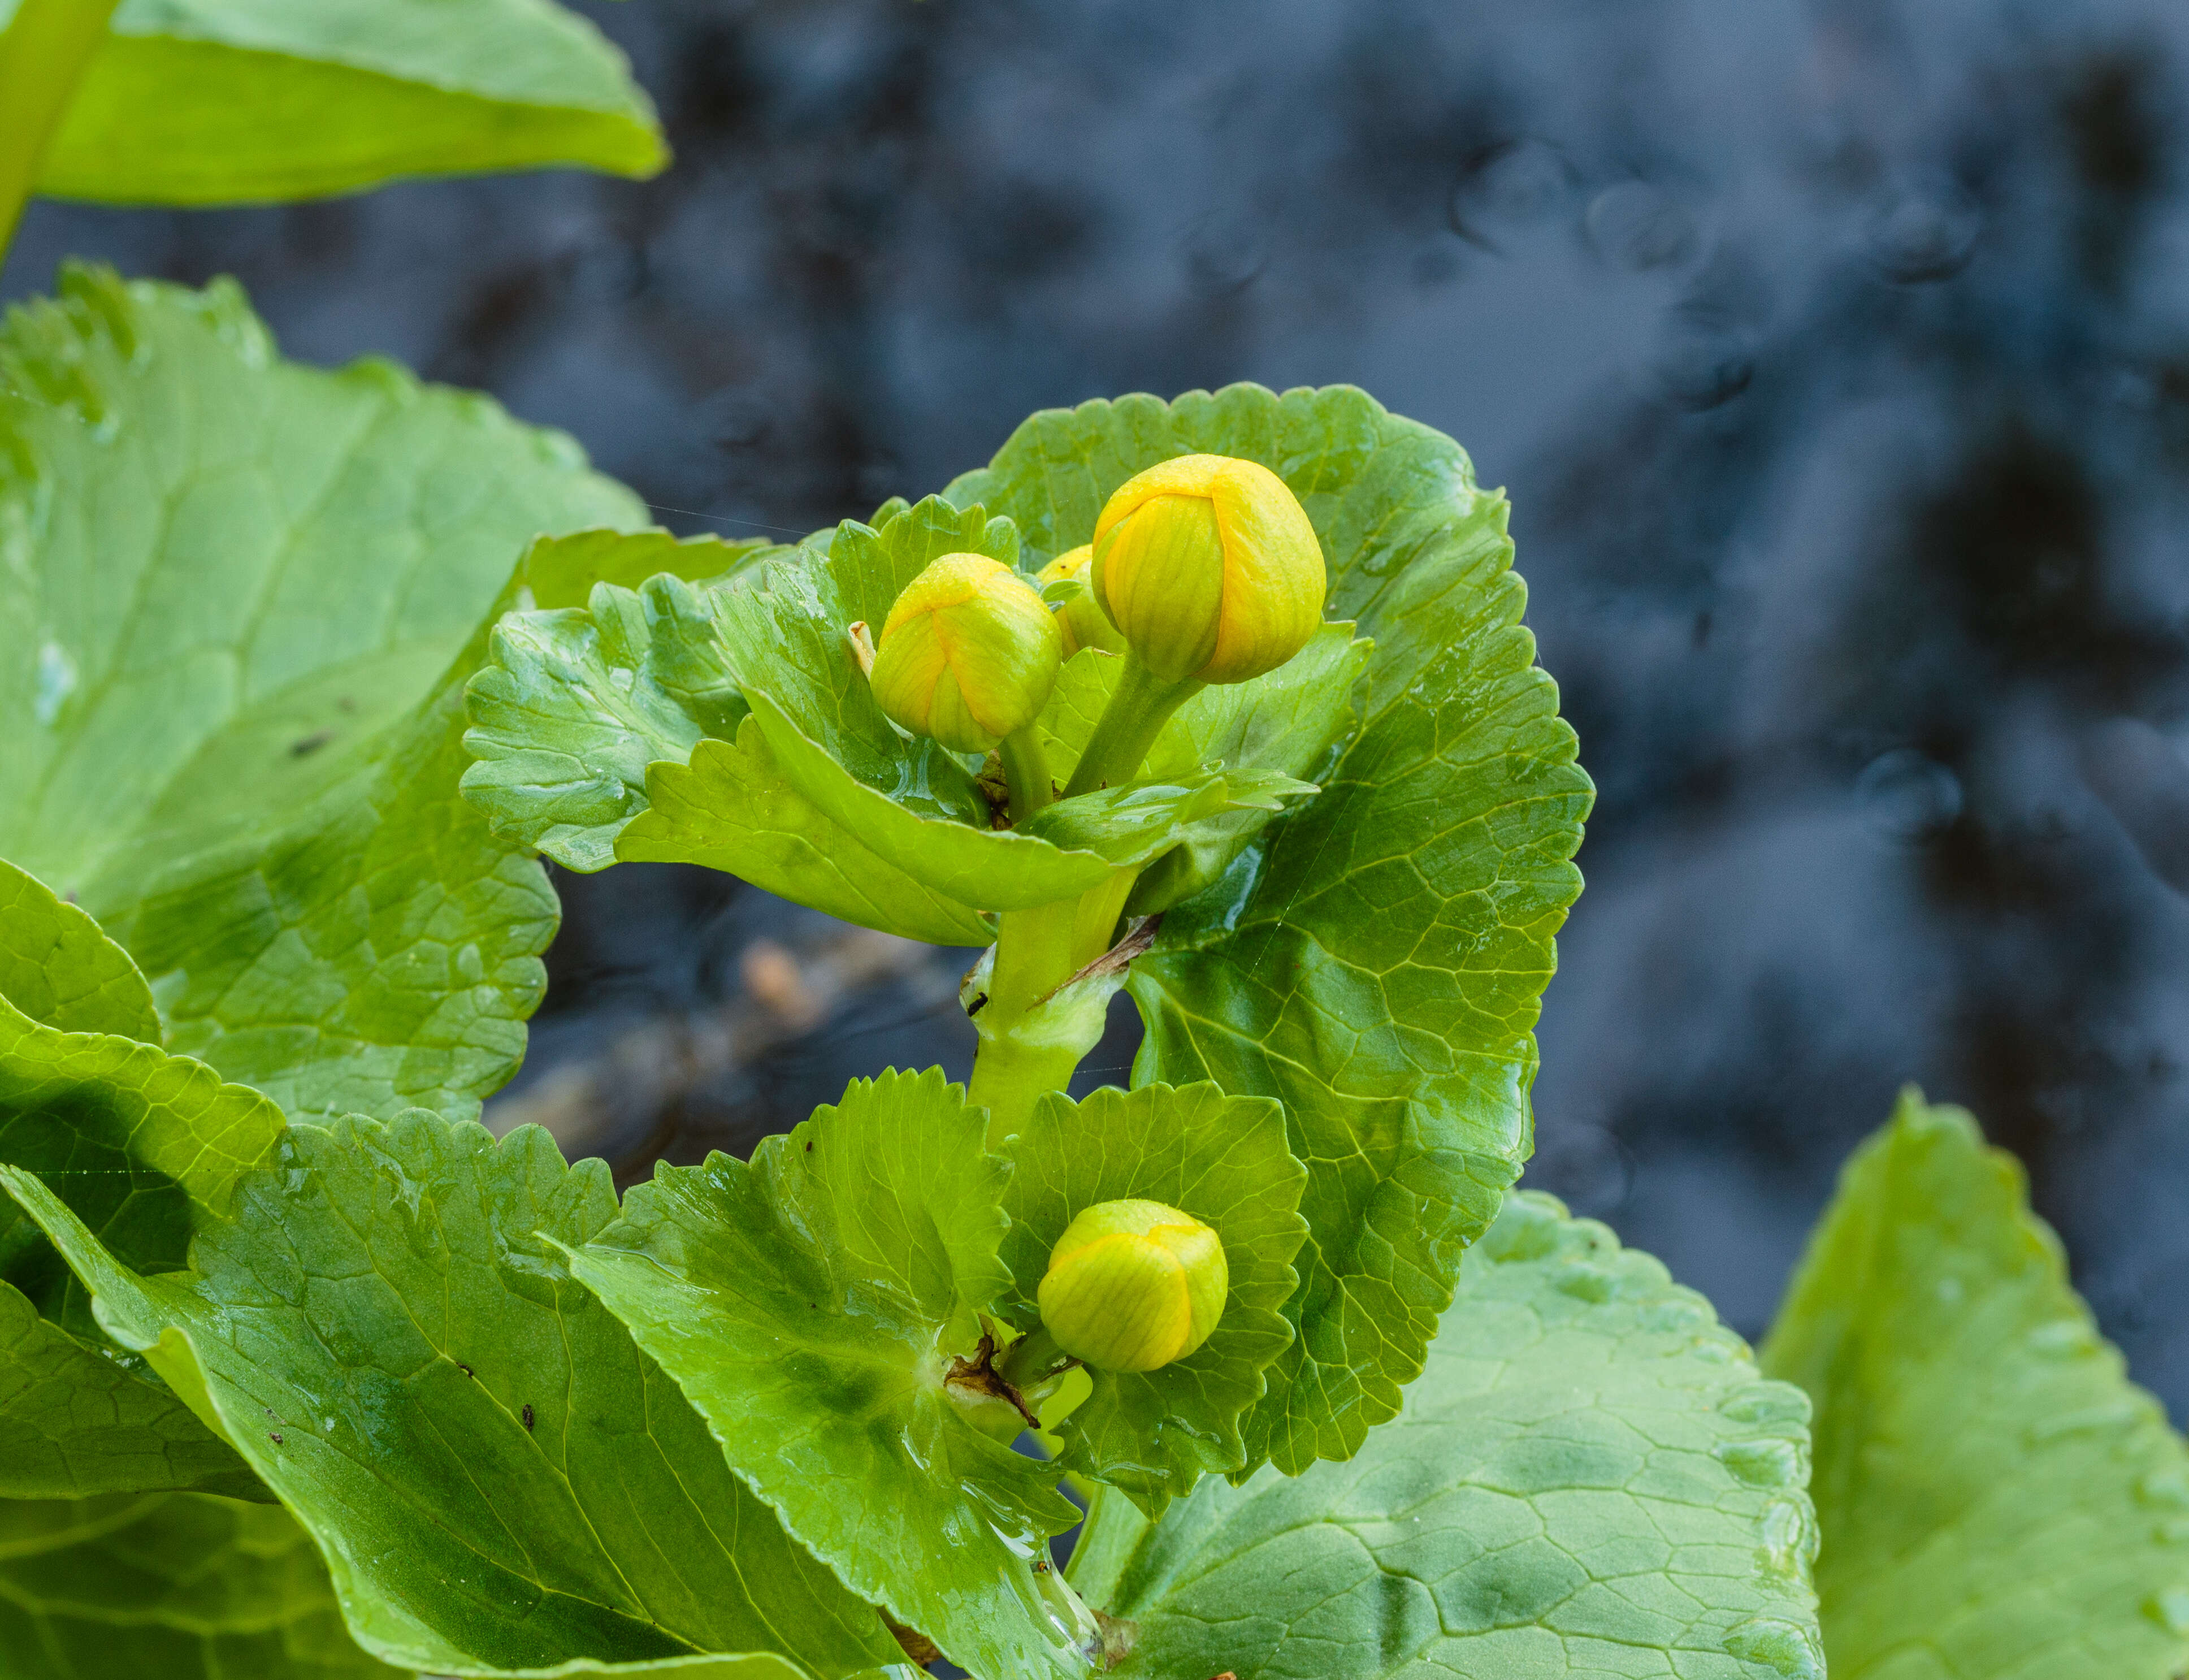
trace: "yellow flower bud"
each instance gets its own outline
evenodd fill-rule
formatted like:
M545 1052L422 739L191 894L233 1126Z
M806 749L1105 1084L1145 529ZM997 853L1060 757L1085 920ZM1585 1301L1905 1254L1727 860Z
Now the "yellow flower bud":
M1213 1229L1177 1209L1149 1200L1125 1199L1094 1205L1075 1217L1056 1243L1037 1296L1044 1322L1059 1347L1094 1369L1129 1372L1153 1371L1191 1354L1205 1342L1221 1316L1228 1289L1228 1268L1220 1240Z
M1123 653L1127 647L1124 639L1096 602L1088 574L1092 561L1093 546L1084 545L1058 556L1037 574L1037 583L1042 585L1072 581L1080 585L1066 602L1053 608L1062 636L1063 658L1068 660L1083 648L1092 647L1111 653Z
M1097 600L1143 663L1164 682L1242 682L1280 666L1298 652L1321 622L1327 580L1319 542L1304 511L1281 479L1259 463L1224 456L1193 454L1162 462L1128 480L1106 502L1095 526L1092 579Z
M1009 567L981 554L953 553L936 559L903 590L885 619L870 673L871 689L885 713L900 726L959 752L984 753L1032 720L1049 696L1061 660L1061 636L1055 619L1033 588Z

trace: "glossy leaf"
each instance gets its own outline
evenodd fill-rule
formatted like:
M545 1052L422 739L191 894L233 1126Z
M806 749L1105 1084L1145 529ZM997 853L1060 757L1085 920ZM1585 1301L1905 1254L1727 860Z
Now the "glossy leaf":
M1930 1106L1910 1089L1889 1125L1849 1162L1763 1352L1765 1368L1807 1389L1816 1406L1815 1495L1825 1541L1817 1575L1833 1680L2169 1680L2189 1666L2189 1453L2153 1398L2132 1385L2068 1283L2058 1240L2028 1209L2022 1171L2009 1156L1988 1148L1965 1110Z
M180 1264L192 1219L186 1189L152 1161L180 1171L184 1151L159 1145L161 1136L196 1146L201 1081L184 1104L149 1104L133 1114L121 1093L78 1087L74 1071L104 1049L132 1065L122 1039L159 1034L150 991L127 955L87 917L28 874L0 863L0 1025L16 1042L0 1066L0 1158L46 1166L61 1194L88 1216L132 1229L148 1260ZM48 1247L11 1204L0 1222L0 1499L75 1500L107 1492L195 1488L261 1499L266 1495L241 1460L141 1364L104 1343ZM210 1103L269 1147L280 1120L248 1093L215 1093ZM43 1316L16 1283L35 1289L53 1312L71 1316L76 1334ZM196 1178L201 1195L224 1201L226 1187L218 1174Z
M443 1674L483 1674L549 1668L569 1660L640 1664L721 1653L790 1651L822 1674L857 1671L897 1656L880 1621L784 1536L763 1504L743 1491L674 1385L565 1268L558 1245L581 1245L614 1217L615 1202L603 1162L565 1168L545 1132L523 1128L498 1145L481 1128L414 1112L387 1127L361 1120L290 1129L275 1169L243 1180L233 1218L199 1234L191 1272L144 1277L126 1268L32 1176L7 1168L0 1176L93 1290L108 1329L200 1402L320 1544L352 1632L383 1660Z
M1536 1194L1519 1193L1469 1255L1454 1303L1398 1420L1372 1432L1351 1462L1316 1464L1294 1480L1266 1468L1241 1488L1209 1478L1152 1527L1105 1495L1072 1575L1091 1602L1134 1624L1121 1677L1379 1677L1625 1676L1636 1680L1824 1680L1809 1569L1817 1531L1806 1491L1807 1406L1798 1389L1760 1379L1746 1350L1694 1293L1670 1284L1661 1265Z
M461 687L520 551L540 529L641 522L629 493L591 473L568 440L516 425L484 399L429 387L381 363L329 375L282 362L231 285L195 292L71 269L57 298L16 310L0 335L0 644L26 652L0 665L0 851L80 903L133 955L161 1002L172 1043L300 1113L389 1112L412 1100L461 1115L510 1075L545 978L539 960L557 914L540 869L447 795L462 766Z
M11 1680L397 1680L405 1673L368 1657L346 1632L322 1563L303 1530L279 1507L248 1506L218 1498L156 1495L111 1496L82 1502L0 1505L0 1667Z
M462 774L462 795L504 834L584 873L623 861L692 862L738 874L765 889L870 927L939 943L981 945L994 936L976 911L931 890L881 859L817 810L780 774L725 661L709 596L671 574L627 589L604 580L589 590L587 608L512 614L494 633L492 661L470 682L467 751L478 760ZM546 563L566 591L580 563L623 575L665 558L659 545L643 535L613 546L591 534L535 549L531 565Z
M1211 1083L1179 1089L1154 1084L1128 1093L1104 1088L1077 1106L1059 1093L1040 1100L1027 1126L1004 1147L1014 1168L1004 1201L1013 1221L1003 1250L1015 1281L1008 1315L1027 1331L1041 1320L1035 1295L1056 1242L1078 1213L1101 1202L1129 1198L1151 1200L1187 1213L1217 1231L1225 1248L1230 1286L1221 1318L1207 1342L1191 1355L1150 1373L1092 1372L1091 1395L1061 1423L1061 1468L1121 1488L1152 1515L1208 1471L1238 1471L1247 1467L1239 1422L1262 1395L1264 1370L1290 1340L1291 1328L1278 1310L1298 1283L1292 1262L1307 1233L1297 1210L1307 1170L1288 1153L1282 1110L1269 1100L1226 1097Z
M621 54L589 22L547 0L122 0L52 144L38 185L48 195L118 203L187 205L289 200L347 192L400 177L574 165L626 175L651 175L666 161L653 111ZM15 9L12 0L0 0L0 25Z
M1048 1536L1070 1526L1078 1513L1052 1491L1055 1474L976 1428L951 1391L958 1363L976 1356L983 1315L1010 1281L997 1247L1004 1235L1003 1162L983 1151L986 1116L933 1070L852 1082L843 1101L755 1149L749 1165L716 1153L702 1168L658 1168L655 1179L627 1193L624 1218L572 1259L573 1270L620 1317L704 1415L738 1474L778 1511L786 1527L846 1581L983 1680L1081 1672L1073 1630L1058 1625L1031 1566Z
M1535 667L1500 496L1478 489L1459 446L1346 387L1276 393L1242 384L1167 404L1140 396L1034 416L989 467L953 482L945 495L1013 518L1034 560L1087 541L1106 495L1138 470L1178 454L1204 450L1259 460L1285 478L1314 521L1330 570L1329 618L1353 621L1376 646L1353 699L1359 725L1315 797L1264 829L1215 886L1172 911L1128 982L1147 1026L1134 1083L1214 1080L1230 1092L1282 1100L1296 1155L1309 1166L1302 1287L1287 1311L1298 1329L1247 1432L1250 1451L1290 1470L1355 1451L1418 1371L1466 1245L1485 1228L1530 1146L1531 1028L1554 961L1553 936L1581 885L1571 860L1592 794L1549 678Z
M734 874L769 891L864 926L937 944L976 947L993 942L995 929L981 914L889 863L813 806L781 773L757 721L748 717L732 741L704 740L693 749L688 764L658 761L647 770L648 808L634 817L616 842L620 860L692 863Z

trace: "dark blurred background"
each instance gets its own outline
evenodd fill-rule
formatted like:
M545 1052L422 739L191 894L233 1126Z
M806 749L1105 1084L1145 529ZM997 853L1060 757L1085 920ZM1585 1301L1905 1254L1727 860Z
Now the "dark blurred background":
M35 208L0 292L42 290L65 252L188 281L238 274L293 355L328 363L382 352L572 432L678 530L799 534L981 463L1031 409L1130 390L1350 381L1459 438L1510 496L1532 621L1602 793L1543 1025L1535 1182L1614 1224L1758 1334L1839 1162L1909 1078L1971 1106L2024 1161L2106 1327L2181 1419L2189 1408L2189 9L2175 0L1207 0L641 1L587 6L660 101L679 161L646 185L561 175L403 188L303 208L187 214ZM883 1064L970 1066L954 983L967 959L846 928L704 872L639 865L557 881L567 910L529 1066L489 1119L540 1119L631 1177L654 1157L744 1148ZM1134 1035L1123 1013L1093 1067L1122 1078Z

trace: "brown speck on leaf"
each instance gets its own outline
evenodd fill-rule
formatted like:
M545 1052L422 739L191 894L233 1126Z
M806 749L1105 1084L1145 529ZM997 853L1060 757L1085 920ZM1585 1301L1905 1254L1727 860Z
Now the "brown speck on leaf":
M467 1378L474 1377L475 1373L471 1366L458 1361L457 1367Z
M331 729L320 729L300 738L291 743L288 749L290 755L296 758L307 756L324 747L334 738Z
M805 1142L804 1147L805 1152L812 1152L814 1145L810 1140Z
M521 1411L522 1421L528 1432L534 1430L535 1416L533 1405L527 1403L523 1406Z
M284 1438L280 1433L269 1432L269 1440L276 1445L283 1445Z

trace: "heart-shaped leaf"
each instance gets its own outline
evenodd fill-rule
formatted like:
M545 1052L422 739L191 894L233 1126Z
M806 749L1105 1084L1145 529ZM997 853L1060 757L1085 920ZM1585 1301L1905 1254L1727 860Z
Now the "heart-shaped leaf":
M1185 1493L1203 1472L1247 1469L1239 1424L1263 1394L1264 1371L1292 1338L1280 1309L1298 1282L1292 1262L1308 1231L1297 1210L1307 1170L1289 1153L1281 1106L1266 1099L1227 1097L1212 1083L1176 1089L1157 1083L1128 1093L1105 1088L1077 1106L1059 1093L1044 1097L1004 1151L1015 1165L1004 1200L1013 1221L1003 1250L1016 1281L1009 1314L1024 1331L1040 1322L1036 1293L1055 1245L1076 1214L1100 1202L1136 1197L1179 1208L1216 1230L1224 1245L1230 1286L1222 1315L1207 1343L1189 1357L1147 1373L1092 1372L1092 1393L1061 1425L1061 1467L1124 1490L1144 1511L1157 1515L1173 1496Z
M1469 1254L1452 1306L1398 1420L1372 1431L1352 1462L1317 1464L1292 1480L1267 1468L1240 1488L1211 1477L1151 1526L1112 1492L1101 1494L1072 1570L1074 1584L1130 1628L1112 1629L1122 1677L1253 1676L1260 1680L1631 1677L1638 1680L1824 1680L1810 1565L1818 1532L1806 1491L1807 1406L1798 1389L1760 1379L1746 1349L1696 1294L1670 1284L1662 1265L1539 1196L1519 1193Z
M320 1544L351 1631L377 1657L404 1666L456 1676L777 1652L827 1676L894 1661L897 1651L877 1616L793 1541L734 1477L676 1388L564 1267L563 1248L584 1244L615 1215L605 1163L566 1168L545 1133L528 1127L498 1145L481 1128L413 1111L389 1126L360 1120L288 1131L274 1169L241 1180L233 1217L200 1231L189 1271L145 1277L127 1268L34 1176L4 1168L0 1182L37 1219L95 1296L102 1323L203 1408Z
M658 1168L655 1180L628 1192L624 1217L572 1259L572 1268L682 1387L741 1475L843 1580L984 1680L1082 1671L1078 1631L1053 1611L1043 1545L1078 1513L1054 1491L1055 1471L1020 1455L969 1420L996 1406L977 1386L983 1318L1011 1280L998 1251L1008 1222L1000 1201L1007 1166L983 1151L987 1116L932 1070L853 1082L842 1103L758 1145L749 1165L718 1153L700 1168Z
M1134 1083L1214 1080L1229 1092L1280 1098L1309 1175L1302 1285L1286 1310L1298 1329L1247 1430L1249 1451L1290 1471L1357 1451L1370 1426L1394 1414L1449 1298L1462 1250L1485 1228L1528 1150L1537 1001L1554 965L1553 936L1581 885L1571 861L1592 795L1549 678L1535 667L1500 496L1478 489L1459 446L1348 387L1285 393L1244 384L1165 403L1140 396L1036 415L986 468L954 481L945 496L1011 517L1033 563L1088 540L1107 495L1138 471L1179 454L1211 451L1260 461L1285 478L1314 522L1330 572L1327 617L1352 622L1376 645L1352 698L1355 727L1334 765L1314 772L1323 790L1262 829L1216 885L1168 912L1153 951L1134 962L1129 986L1148 1028Z

